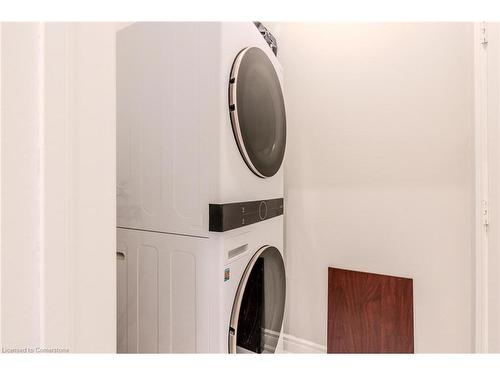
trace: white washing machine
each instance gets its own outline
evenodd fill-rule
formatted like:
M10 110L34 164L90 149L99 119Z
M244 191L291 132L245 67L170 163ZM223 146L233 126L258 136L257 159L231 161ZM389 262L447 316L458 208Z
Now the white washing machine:
M283 197L283 160L286 142L286 119L282 85L282 67L253 23L166 22L162 23L137 23L118 31L117 37L117 227L208 237L212 227L210 205L223 205L229 203L265 201L270 206L280 204L273 200ZM245 224L253 224L247 217Z
M118 229L118 352L131 353L227 353L245 352L260 353L272 353L281 351L280 333L282 326L285 298L285 272L283 258L282 215L264 221L205 238L157 233L140 230Z
M278 352L285 299L285 275L283 261L283 176L282 165L286 141L286 125L281 66L253 23L136 23L117 33L117 182L118 352L202 353L253 352Z

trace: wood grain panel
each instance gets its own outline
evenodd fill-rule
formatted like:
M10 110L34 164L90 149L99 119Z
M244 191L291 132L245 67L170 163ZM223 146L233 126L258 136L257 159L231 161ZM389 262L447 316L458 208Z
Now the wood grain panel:
M328 326L327 349L328 353L414 353L413 313L413 279L383 275L333 268L329 268L328 275Z

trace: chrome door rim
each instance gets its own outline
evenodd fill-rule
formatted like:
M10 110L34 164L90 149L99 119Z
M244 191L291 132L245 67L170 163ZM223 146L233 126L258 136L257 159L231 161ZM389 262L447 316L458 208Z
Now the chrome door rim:
M237 100L238 77L240 73L240 67L246 55L250 50L254 50L256 49L262 52L273 67L280 93L281 100L283 103L283 93L279 76L271 60L265 51L258 47L252 46L245 48L239 52L234 61L230 72L229 89L229 112L233 133L236 139L237 146L244 161L252 172L260 178L271 178L279 170L283 162L283 156L281 156L280 165L272 174L268 174L264 171L259 170L259 168L252 160L252 158L247 150L247 146L245 143L241 128L241 125L238 112L238 98Z
M229 329L229 333L228 352L231 354L236 353L237 345L237 339L238 327L239 315L243 298L244 290L245 290L252 270L256 262L259 258L262 253L268 249L273 248L280 253L282 261L283 260L283 256L275 246L265 245L258 250L252 257L246 267L242 277L238 286L231 314Z
M252 162L251 159L246 150L241 132L238 116L237 103L237 83L239 68L244 56L252 47L247 47L240 52L237 56L234 62L231 72L230 76L229 95L229 101L231 121L232 126L234 134L237 139L238 148L242 154L245 161L252 171L253 173L262 178L266 178L266 176L259 172Z

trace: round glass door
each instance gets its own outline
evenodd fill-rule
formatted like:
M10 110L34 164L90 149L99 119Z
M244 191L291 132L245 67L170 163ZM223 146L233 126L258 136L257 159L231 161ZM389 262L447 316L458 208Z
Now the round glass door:
M276 247L264 246L253 256L246 268L239 285L233 305L229 330L229 353L274 353L277 347L282 325L284 311L286 287L284 262L281 254Z
M230 77L229 92L229 104L230 116L233 130L240 152L249 168L258 176L263 178L273 176L279 169L283 160L286 143L286 121L284 101L279 79L272 62L264 51L256 47L250 47L241 51L234 61Z

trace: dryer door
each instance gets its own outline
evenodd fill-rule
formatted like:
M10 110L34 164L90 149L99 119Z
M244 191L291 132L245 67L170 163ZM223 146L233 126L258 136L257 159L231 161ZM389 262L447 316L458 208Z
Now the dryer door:
M264 246L252 257L244 272L237 291L233 305L229 330L229 353L274 353L277 347L282 325L284 311L286 286L284 262L281 254L276 247Z
M284 99L279 79L273 64L266 53L258 47L250 47L241 51L234 61L230 77L229 92L229 107L232 126L239 150L249 168L258 176L263 178L273 176L279 169L283 160L286 142L286 121Z

